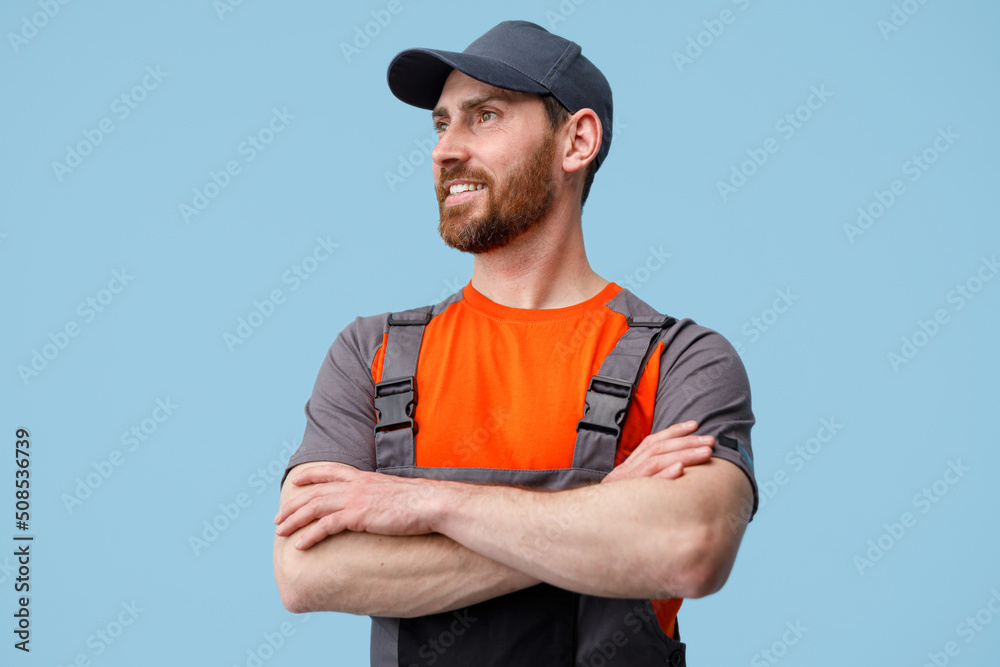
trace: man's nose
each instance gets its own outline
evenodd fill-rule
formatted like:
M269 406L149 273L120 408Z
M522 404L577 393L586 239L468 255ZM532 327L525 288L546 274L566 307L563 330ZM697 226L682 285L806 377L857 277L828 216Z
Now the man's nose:
M450 127L439 134L438 142L432 152L432 160L434 164L442 168L448 168L469 159L469 149L467 133L463 133L460 127Z

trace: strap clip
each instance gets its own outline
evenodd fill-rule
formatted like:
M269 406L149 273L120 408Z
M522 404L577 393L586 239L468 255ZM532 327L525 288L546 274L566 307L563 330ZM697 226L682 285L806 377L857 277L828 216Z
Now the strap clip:
M432 317L431 310L427 309L420 316L411 318L396 319L393 313L390 313L388 319L388 324L392 326L425 326L431 321Z
M676 318L670 316L657 315L653 316L635 316L625 317L629 327L644 327L665 329L677 322Z
M416 434L417 426L413 418L417 401L416 385L414 376L383 380L375 385L375 395L374 404L378 421L374 428L376 434L382 431L389 431L401 428L411 428Z
M617 379L596 375L591 378L585 397L585 406L584 417L577 422L577 431L584 428L608 434L614 437L616 442L620 439L622 425L625 420L633 390L632 384Z

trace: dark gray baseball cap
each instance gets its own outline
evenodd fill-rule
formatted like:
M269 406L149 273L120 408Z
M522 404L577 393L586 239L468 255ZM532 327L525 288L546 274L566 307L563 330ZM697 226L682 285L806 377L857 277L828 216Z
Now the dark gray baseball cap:
M609 83L599 69L584 56L578 44L553 34L536 24L525 21L504 21L471 43L462 53L422 48L407 49L397 54L388 67L387 78L392 93L402 101L419 108L434 109L447 78L454 68L477 80L503 89L540 95L551 94L573 114L584 108L592 109L600 119L603 131L602 144L595 159L598 167L602 164L611 144L613 112L612 93Z

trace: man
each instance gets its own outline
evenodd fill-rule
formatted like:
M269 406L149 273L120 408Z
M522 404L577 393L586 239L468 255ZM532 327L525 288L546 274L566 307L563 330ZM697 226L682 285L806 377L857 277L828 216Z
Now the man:
M389 88L404 102L431 110L440 139L432 154L443 240L475 257L470 284L434 307L356 319L333 343L306 408L307 426L303 444L291 459L281 495L274 555L276 579L284 605L293 612L332 610L372 616L372 665L681 665L686 661L675 618L682 598L708 595L723 586L757 502L749 434L753 419L747 377L738 356L723 337L690 321L666 317L591 269L584 249L580 214L594 175L611 143L612 99L606 79L576 45L528 22L501 22L461 53L416 49L401 52L388 67Z

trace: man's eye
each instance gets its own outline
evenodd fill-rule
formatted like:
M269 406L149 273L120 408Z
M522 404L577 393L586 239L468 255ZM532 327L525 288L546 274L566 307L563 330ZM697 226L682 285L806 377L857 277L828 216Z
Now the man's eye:
M492 117L496 117L497 116L496 112L490 111L483 111L480 116L480 120L482 121L489 120L488 116Z
M437 133L440 133L447 129L448 125L447 123L442 121L434 122L434 128Z

